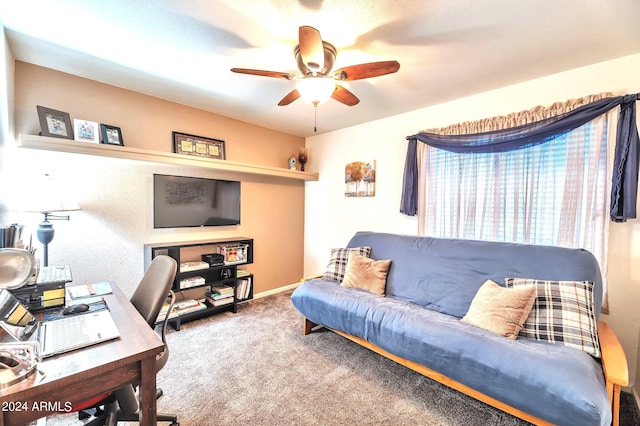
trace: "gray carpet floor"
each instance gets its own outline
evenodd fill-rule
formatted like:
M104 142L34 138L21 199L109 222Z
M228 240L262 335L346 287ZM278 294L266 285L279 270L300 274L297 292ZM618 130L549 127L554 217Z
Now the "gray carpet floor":
M180 332L170 331L168 337L171 352L169 361L158 377L158 385L164 389L164 395L158 402L159 411L177 413L181 426L220 425L507 425L519 426L527 423L426 378L326 330L317 331L307 336L302 336L302 319L290 301L291 291L241 304L237 314L225 313L183 325ZM621 426L640 425L637 407L629 393L623 396ZM52 416L47 424L55 426L83 424L73 415Z

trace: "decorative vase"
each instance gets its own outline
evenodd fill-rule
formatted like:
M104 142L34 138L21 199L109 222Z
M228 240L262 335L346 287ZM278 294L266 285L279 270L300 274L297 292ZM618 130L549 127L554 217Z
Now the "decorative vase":
M305 164L307 163L308 159L307 152L306 148L302 147L301 146L298 157L298 162L300 163L301 167L301 171L305 171Z

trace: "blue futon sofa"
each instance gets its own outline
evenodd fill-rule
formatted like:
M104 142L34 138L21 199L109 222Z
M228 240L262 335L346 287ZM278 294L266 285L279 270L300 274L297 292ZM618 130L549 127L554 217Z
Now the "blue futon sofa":
M584 250L544 246L421 237L359 231L349 242L348 248L370 247L370 259L391 259L383 297L361 289L341 286L339 281L320 278L308 279L293 292L292 302L304 317L304 333L308 334L317 326L323 326L420 373L502 410L535 424L582 425L616 425L621 385L626 387L628 378L626 360L617 338L605 323L597 322L602 301L601 270L592 254ZM542 281L568 281L593 283L593 312L598 344L589 352L563 341L550 342L529 337L509 338L462 321L481 286L489 279L504 287L506 278L523 278ZM572 322L571 312L564 312L564 320Z

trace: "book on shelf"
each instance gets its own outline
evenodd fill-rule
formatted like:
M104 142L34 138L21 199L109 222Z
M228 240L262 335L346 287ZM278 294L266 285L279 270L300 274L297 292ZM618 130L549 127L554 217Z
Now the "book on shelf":
M251 290L251 281L250 277L245 279L239 279L237 282L237 296L239 300L241 300L249 298Z
M206 309L206 305L203 303L194 299L185 299L174 304L173 308L169 314L169 319L173 318L193 312L201 310ZM159 322L164 321L165 318L169 309L169 303L165 303L161 309L161 310L156 321Z
M235 289L231 286L225 285L215 285L211 287L211 293L223 296L229 296L229 295L233 296L234 290Z
M207 296L207 303L214 307L224 306L225 305L232 304L234 300L233 296L229 297L225 297L216 299L209 296Z
M186 262L180 263L180 272L188 272L192 271L208 269L209 268L209 264L203 261L189 261L191 262Z
M160 322L164 321L167 315L169 308L170 305L166 302L161 309L161 310L157 317L156 322ZM169 315L169 319L174 318L178 316L179 315L178 311L174 310L173 309Z
M245 270L237 269L236 277L238 278L243 277L249 276L250 274L249 272Z
M180 289L186 289L206 284L205 283L205 278L200 276L193 276L195 277L191 277L180 280L180 281L179 285Z
M209 299L214 300L218 300L230 298L233 299L233 294L229 294L223 295L212 293L206 293L206 297Z

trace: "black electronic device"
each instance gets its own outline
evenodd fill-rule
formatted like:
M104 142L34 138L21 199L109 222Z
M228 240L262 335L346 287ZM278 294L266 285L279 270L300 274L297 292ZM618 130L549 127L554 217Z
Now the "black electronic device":
M170 228L220 226L239 225L240 219L241 183L238 181L154 174L153 186L154 190L153 208L154 218L154 228Z
M48 284L41 284L27 285L17 289L9 290L16 298L32 312L40 312L52 308L59 308L65 305L65 282L55 282Z
M221 266L225 264L224 257L224 255L216 253L212 253L210 254L204 254L202 255L202 259L203 261L208 263L211 267L217 266Z

